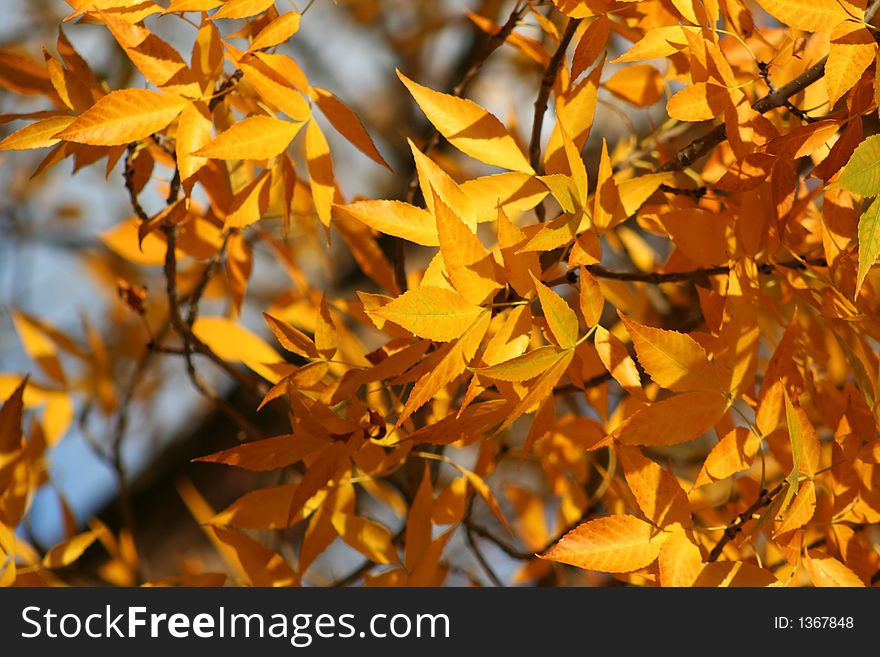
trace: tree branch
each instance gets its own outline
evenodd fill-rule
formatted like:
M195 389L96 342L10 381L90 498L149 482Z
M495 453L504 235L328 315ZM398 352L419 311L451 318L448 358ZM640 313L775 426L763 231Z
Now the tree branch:
M771 504L776 496L784 489L785 482L779 484L770 491L763 489L757 500L747 509L738 515L730 525L728 525L718 542L711 551L708 558L708 562L714 562L718 559L726 545L740 533L742 532L744 524L753 517L754 514Z
M565 60L566 52L581 19L569 19L558 47L552 56L544 73L539 93L534 104L535 109L534 114L529 145L529 154L530 164L537 174L543 173L543 164L541 160L541 138L544 116L546 112L550 94L559 72L560 67ZM544 221L544 205L540 203L535 209L539 220Z
M825 56L802 73L784 85L772 90L752 105L752 109L762 114L778 108L787 108L791 111L789 99L793 96L819 80L824 76L826 63L828 58ZM727 139L726 126L722 123L705 135L695 140L676 154L671 160L660 167L657 171L662 172L680 171L710 152L713 148ZM867 24L880 8L880 1L875 0L866 10L864 20Z

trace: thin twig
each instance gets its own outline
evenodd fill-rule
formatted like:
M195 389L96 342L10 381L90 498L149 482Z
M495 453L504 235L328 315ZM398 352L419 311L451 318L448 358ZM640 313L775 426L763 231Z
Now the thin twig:
M529 145L529 157L532 168L539 174L543 173L543 164L541 160L541 139L544 116L546 112L551 91L559 73L560 68L565 59L567 50L581 19L571 18L568 22L559 44L548 64L543 76L539 92L534 104L534 114ZM540 203L535 208L539 221L544 221L544 205Z
M775 497L784 489L785 482L779 484L771 490L762 490L757 500L747 509L738 515L731 524L727 526L722 536L711 551L708 558L708 562L714 562L719 558L727 544L742 532L744 524L753 517L755 513L768 506L772 503Z
M658 285L669 283L695 281L714 276L721 276L730 274L730 266L721 266L702 268L677 272L660 273L656 272L629 272L610 270L600 265L588 265L584 268L597 278L631 282L640 282ZM816 257L785 261L777 263L758 263L757 268L759 273L763 275L770 275L775 273L780 269L804 270L808 266L827 267L827 260L823 257ZM564 275L545 283L551 287L568 283L574 284L577 280L572 276L576 270L571 270Z
M504 584L488 562L480 549L478 544L473 535L475 533L470 519L472 512L474 500L472 495L469 500L467 510L463 522L465 540L470 550L487 576L495 587L503 588Z

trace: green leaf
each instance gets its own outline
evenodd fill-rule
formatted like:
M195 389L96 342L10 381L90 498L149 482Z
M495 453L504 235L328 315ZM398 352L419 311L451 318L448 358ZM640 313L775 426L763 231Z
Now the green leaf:
M877 261L880 251L880 202L873 201L863 213L859 222L858 231L859 253L859 262L857 283L855 295L857 297L868 272Z
M874 135L864 140L856 149L845 167L837 184L848 191L864 196L875 196L880 194L880 135Z

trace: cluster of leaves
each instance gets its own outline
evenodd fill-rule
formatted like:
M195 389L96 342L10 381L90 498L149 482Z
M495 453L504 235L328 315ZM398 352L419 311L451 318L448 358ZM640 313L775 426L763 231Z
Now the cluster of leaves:
M880 252L880 204L862 201L880 194L880 139L864 135L876 121L878 92L876 30L863 0L757 0L765 14L738 0L557 0L540 8L516 1L505 23L471 15L488 40L459 85L445 93L397 75L436 133L409 143L415 171L406 200L347 200L336 181L328 139L313 114L316 108L340 135L379 165L388 166L355 113L330 91L312 86L294 58L276 51L309 18L262 0L175 0L167 7L135 0L68 0L76 18L105 26L149 86L108 90L62 34L42 62L3 52L0 84L13 92L43 96L52 109L4 118L35 120L0 142L2 150L51 148L38 174L71 157L78 168L106 158L108 171L122 161L134 215L104 237L109 248L135 265L163 268L167 294L152 311L164 329L152 332L146 354L181 354L195 386L248 431L252 422L206 386L193 366L195 354L211 360L243 387L286 409L291 428L283 435L248 441L200 460L258 472L281 470L286 483L249 492L219 514L188 484L180 492L240 583L299 585L316 559L339 538L367 558L343 583L439 586L456 567L447 547L460 534L490 579L499 581L484 547L524 563L513 579L564 581L575 565L586 582L620 581L646 585L871 585L880 570L876 527L880 514L878 284L871 270ZM84 346L37 319L18 313L15 325L46 383L5 374L0 444L0 547L5 555L4 583L50 581L97 539L110 553L103 576L115 584L136 581L137 561L130 531L115 536L99 522L42 556L13 532L46 475L45 454L67 431L74 394L94 395L110 413L119 394L101 373L100 345ZM484 63L500 47L541 73L530 139L463 95ZM354 293L323 292L286 242L317 227L326 244L342 241L365 277ZM642 139L633 132L595 149L597 163L584 164L601 91L636 109L665 105L668 118ZM289 289L261 310L273 338L245 328L240 321L257 243L266 244L292 281ZM190 61L145 25L157 13L198 23ZM213 277L224 273L229 305L224 316L199 316L199 301ZM97 384L81 390L65 377L58 351L90 361ZM258 541L253 531L282 531L297 525L302 538L282 555ZM158 187L168 204L152 214L137 199L148 186ZM144 293L122 281L119 294L131 309L144 316ZM486 167L454 163L437 146L446 144ZM190 571L172 581L219 583L223 577ZM22 408L42 408L22 438ZM398 522L396 532L378 520L377 505Z

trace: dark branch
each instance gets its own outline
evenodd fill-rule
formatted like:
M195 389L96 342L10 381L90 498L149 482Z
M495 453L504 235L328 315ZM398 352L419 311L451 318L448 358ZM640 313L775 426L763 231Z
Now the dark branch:
M772 503L775 497L783 490L785 483L780 483L776 487L769 491L765 489L761 491L761 493L756 501L747 509L738 515L731 524L727 526L721 538L711 551L708 558L708 562L715 562L719 558L727 544L742 532L744 524L753 517L755 513L768 506Z
M552 88L556 80L561 66L564 61L567 50L581 19L569 19L564 33L556 50L552 56L544 73L539 93L534 104L535 108L529 146L529 157L532 168L539 174L543 173L543 165L541 161L541 138L544 116L546 112ZM544 208L542 203L535 208L539 220L544 221Z

